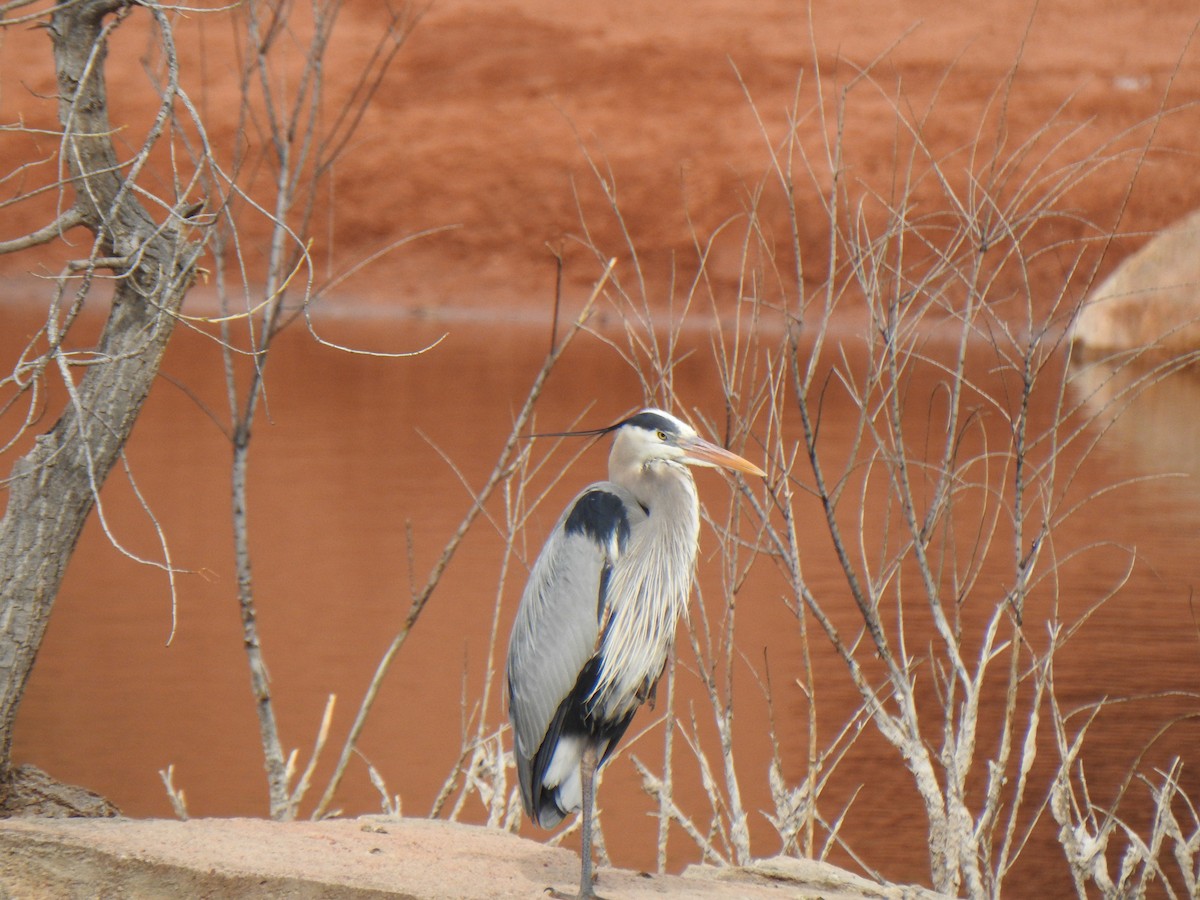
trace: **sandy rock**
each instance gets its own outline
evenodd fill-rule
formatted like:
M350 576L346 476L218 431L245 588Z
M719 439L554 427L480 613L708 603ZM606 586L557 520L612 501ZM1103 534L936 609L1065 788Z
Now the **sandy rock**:
M880 884L823 861L782 856L758 860L745 867L718 868L709 866L691 866L684 873L686 877L712 879L728 883L745 883L755 880L767 880L803 886L807 894L824 898L853 898L861 900L937 900L945 896L918 886Z
M417 900L440 898L530 898L543 896L547 885L573 890L578 876L577 855L500 831L441 821L371 817L362 819L280 823L257 819L214 819L172 820L24 818L0 821L0 898L231 898L411 898ZM606 868L599 872L598 888L614 900L671 896L713 900L822 897L828 900L934 897L902 888L886 888L825 865L773 859L743 870L715 870L695 866L682 876L660 876Z
M1200 350L1200 214L1200 210L1169 227L1119 265L1104 282L1088 296L1073 327L1072 341L1086 349L1102 352L1147 348L1178 354Z

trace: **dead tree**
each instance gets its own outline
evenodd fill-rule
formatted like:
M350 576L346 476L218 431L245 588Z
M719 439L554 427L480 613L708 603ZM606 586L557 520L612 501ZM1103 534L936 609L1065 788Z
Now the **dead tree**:
M122 451L156 375L185 294L192 283L201 246L181 205L164 204L150 213L135 182L164 126L176 97L170 79L163 85L160 111L142 147L131 159L121 160L112 141L104 76L107 37L134 3L117 0L58 2L48 20L58 87L59 163L68 202L51 222L23 237L0 244L0 252L13 252L58 240L69 229L82 226L94 236L88 257L67 262L57 280L40 351L9 381L17 392L28 391L36 380L61 376L68 397L57 421L14 466L6 481L7 505L0 526L0 765L1 801L11 793L11 745L16 714L70 556L100 489ZM111 287L110 312L95 350L83 358L65 352L61 338L86 297ZM170 60L170 30L160 17L161 36Z

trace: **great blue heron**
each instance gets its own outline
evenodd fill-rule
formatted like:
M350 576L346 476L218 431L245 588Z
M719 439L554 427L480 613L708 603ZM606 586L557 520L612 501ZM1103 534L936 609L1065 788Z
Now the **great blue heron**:
M640 705L651 697L665 666L679 616L684 611L694 577L699 528L699 501L689 466L723 467L761 476L765 473L749 461L700 438L688 424L659 409L646 409L610 427L582 434L616 433L609 459L609 480L589 485L565 509L533 566L514 623L508 651L507 675L518 777L526 813L542 828L555 827L567 813L582 809L581 877L578 898L595 898L591 854L595 770L609 758Z

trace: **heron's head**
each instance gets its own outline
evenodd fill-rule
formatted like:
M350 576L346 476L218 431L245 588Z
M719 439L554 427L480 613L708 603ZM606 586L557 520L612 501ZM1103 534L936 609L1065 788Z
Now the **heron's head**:
M655 460L665 460L691 466L727 468L759 476L766 476L758 466L739 456L701 438L691 426L671 414L658 409L648 408L613 426L616 433L609 469L640 468Z

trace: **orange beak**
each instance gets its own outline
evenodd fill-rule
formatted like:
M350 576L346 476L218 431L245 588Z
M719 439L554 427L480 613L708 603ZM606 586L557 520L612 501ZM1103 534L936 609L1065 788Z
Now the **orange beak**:
M765 477L766 473L756 465L740 456L700 438L680 442L679 447L685 451L687 461L703 466L718 467L735 470L749 474Z

